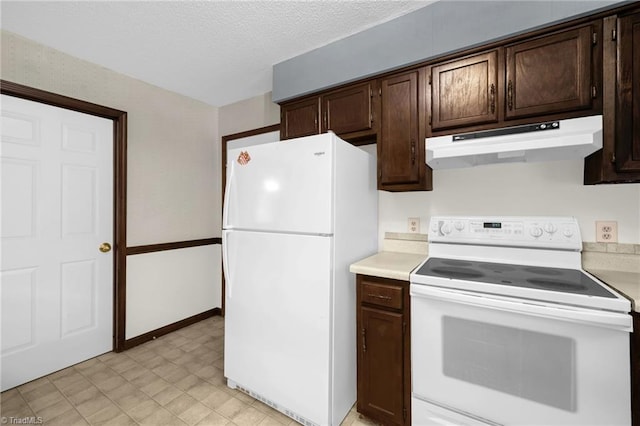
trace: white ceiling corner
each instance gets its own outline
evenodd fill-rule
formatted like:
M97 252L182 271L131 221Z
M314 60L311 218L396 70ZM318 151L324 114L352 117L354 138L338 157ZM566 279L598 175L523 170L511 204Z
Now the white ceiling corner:
M82 59L215 106L221 106L268 92L272 89L272 65L426 6L434 1L323 0L293 1L13 1L2 0L0 4L1 28Z

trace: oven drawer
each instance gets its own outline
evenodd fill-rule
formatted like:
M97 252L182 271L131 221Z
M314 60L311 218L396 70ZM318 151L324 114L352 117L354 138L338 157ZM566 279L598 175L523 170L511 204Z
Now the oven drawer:
M362 281L362 302L374 305L396 309L403 309L403 291L406 291L401 287L388 284L384 284L367 281Z

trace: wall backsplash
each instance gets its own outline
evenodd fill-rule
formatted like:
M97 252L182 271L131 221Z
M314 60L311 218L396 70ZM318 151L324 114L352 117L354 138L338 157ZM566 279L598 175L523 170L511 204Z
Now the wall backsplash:
M434 215L492 215L575 216L579 223L583 241L595 242L595 220L613 220L618 222L618 243L640 244L640 184L628 184L585 186L582 182L583 174L583 160L572 160L539 163L518 163L491 165L463 169L435 170L433 180L434 190L427 192L379 192L379 242L383 241L385 232L407 232L407 218L420 217L421 233L426 233L430 217ZM370 145L362 148L371 153L375 153L375 145Z

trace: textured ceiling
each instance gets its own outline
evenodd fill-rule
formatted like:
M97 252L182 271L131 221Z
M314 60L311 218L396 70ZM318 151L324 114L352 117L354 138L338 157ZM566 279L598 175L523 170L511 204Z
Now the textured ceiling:
M272 65L425 6L433 1L147 1L46 1L42 2L1 0L1 28L118 72L217 106L221 106L271 91L272 83Z

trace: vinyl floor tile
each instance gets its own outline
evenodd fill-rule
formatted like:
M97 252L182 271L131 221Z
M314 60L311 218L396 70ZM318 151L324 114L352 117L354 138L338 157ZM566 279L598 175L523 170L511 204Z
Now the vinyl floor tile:
M212 412L204 418L199 422L198 421L197 426L224 426L230 424L230 420L215 412Z
M261 421L267 417L267 414L256 409L256 408L250 406L242 411L232 418L232 421L239 426L251 426L259 424Z
M213 411L207 407L200 402L196 402L186 410L177 416L181 419L188 425L194 425L210 414Z
M46 418L43 416L44 423L49 426L80 426L89 425L88 421L74 409L65 412L55 417L51 418Z

